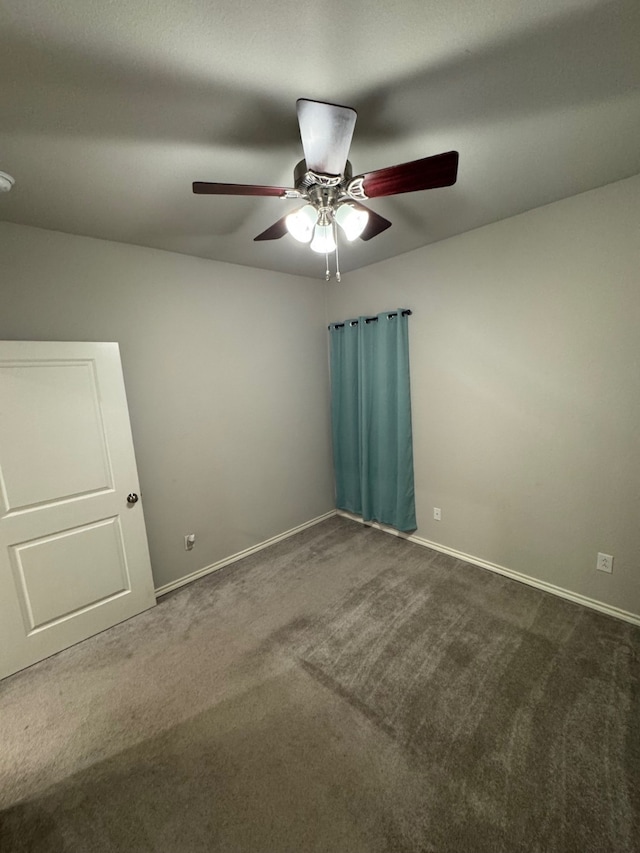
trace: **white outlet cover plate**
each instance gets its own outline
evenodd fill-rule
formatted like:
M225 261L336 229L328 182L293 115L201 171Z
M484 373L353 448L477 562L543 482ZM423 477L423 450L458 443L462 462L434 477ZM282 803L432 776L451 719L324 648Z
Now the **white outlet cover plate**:
M613 563L613 556L608 554L598 553L597 562L596 569L607 573L612 573Z

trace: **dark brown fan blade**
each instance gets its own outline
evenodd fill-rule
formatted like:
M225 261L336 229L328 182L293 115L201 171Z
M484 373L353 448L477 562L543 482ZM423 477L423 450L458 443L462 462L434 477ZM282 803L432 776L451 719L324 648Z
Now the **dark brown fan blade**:
M297 113L301 137L307 168L323 174L338 175L343 174L357 117L356 110L348 107L305 99L297 99Z
M286 222L286 216L284 216L264 231L255 237L254 241L272 240L279 239L287 233Z
M361 185L366 198L374 198L453 185L457 179L458 152L452 151L445 153L359 175L351 180L347 188L347 192L354 191L355 197L359 198L358 190Z
M369 220L364 230L360 236L360 239L367 241L376 236L380 233L392 226L391 222L366 206L359 204L354 205L361 209L366 210L369 215Z
M197 182L193 182L192 186L194 194L210 194L233 195L256 196L271 196L286 197L287 192L292 192L289 188L270 186L235 184L219 183Z

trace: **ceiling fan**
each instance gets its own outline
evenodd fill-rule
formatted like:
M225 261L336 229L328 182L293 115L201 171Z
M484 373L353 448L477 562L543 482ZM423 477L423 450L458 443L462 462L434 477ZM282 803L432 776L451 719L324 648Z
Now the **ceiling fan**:
M348 107L306 99L299 99L296 104L299 127L305 158L295 166L293 188L244 184L194 182L192 187L195 194L266 196L304 200L304 205L283 217L253 239L259 241L279 239L288 233L301 242L310 244L312 250L325 254L327 261L326 279L330 279L327 256L337 250L338 226L348 240L369 240L391 226L391 222L361 203L368 199L453 185L457 178L458 152L452 151L353 176L351 164L347 159L357 116L356 110ZM341 280L336 256L336 279Z

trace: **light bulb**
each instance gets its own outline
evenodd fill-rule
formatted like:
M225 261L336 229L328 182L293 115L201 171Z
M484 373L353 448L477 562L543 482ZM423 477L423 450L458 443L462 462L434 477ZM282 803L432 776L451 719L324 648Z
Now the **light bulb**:
M320 253L330 253L335 250L336 246L333 234L333 227L331 223L324 225L316 225L313 238L310 247L313 251Z
M317 211L310 203L286 216L285 222L287 229L292 236L297 240L304 243L308 243L311 239L313 234L313 229L318 217Z
M348 240L352 241L362 234L368 222L369 216L368 211L362 208L358 208L349 203L344 203L339 206L334 216L335 220L343 230Z

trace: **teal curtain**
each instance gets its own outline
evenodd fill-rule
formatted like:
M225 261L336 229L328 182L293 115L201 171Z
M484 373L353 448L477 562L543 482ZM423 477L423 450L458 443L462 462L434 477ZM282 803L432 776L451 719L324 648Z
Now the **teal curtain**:
M365 521L377 521L404 531L416 530L411 414L408 334L408 310L381 313L374 317L364 317L330 325L332 420L333 446L337 507L362 516Z

